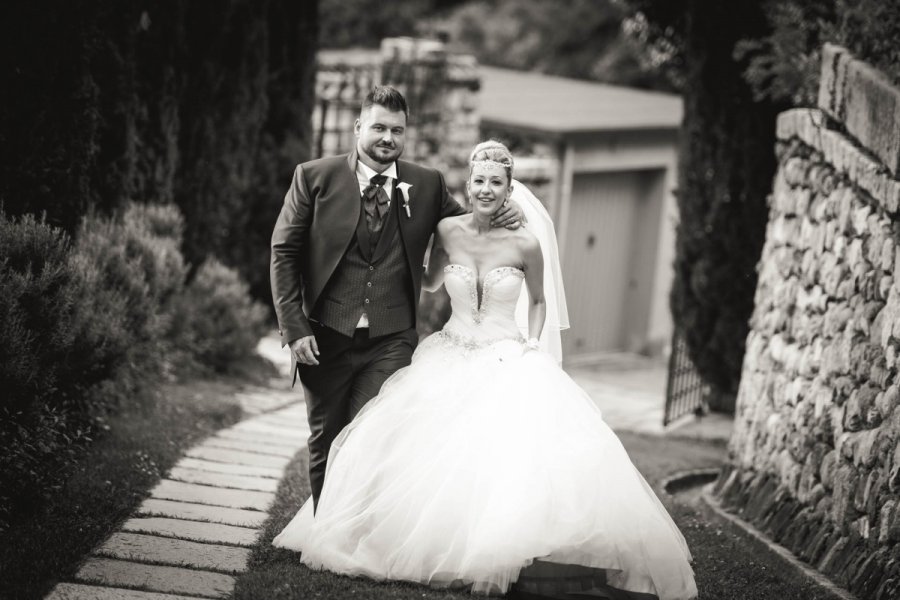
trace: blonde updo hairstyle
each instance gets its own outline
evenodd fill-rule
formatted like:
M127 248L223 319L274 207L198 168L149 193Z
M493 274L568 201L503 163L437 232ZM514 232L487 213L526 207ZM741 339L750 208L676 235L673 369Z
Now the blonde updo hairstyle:
M470 169L469 175L471 178L473 162L482 161L490 161L498 163L505 168L508 179L508 184L512 184L512 176L514 164L512 155L508 148L502 143L496 140L487 140L476 145L469 157Z

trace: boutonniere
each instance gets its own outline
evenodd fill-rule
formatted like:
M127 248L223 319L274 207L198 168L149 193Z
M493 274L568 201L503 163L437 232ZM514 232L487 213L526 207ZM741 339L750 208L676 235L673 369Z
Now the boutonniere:
M410 184L405 182L397 182L397 187L400 191L403 197L403 206L406 212L408 218L411 218L409 189L414 186Z

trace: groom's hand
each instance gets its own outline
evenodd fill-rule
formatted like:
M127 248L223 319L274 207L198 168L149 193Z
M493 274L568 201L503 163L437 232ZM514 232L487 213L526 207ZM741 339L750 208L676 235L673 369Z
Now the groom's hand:
M493 227L505 227L509 229L516 229L523 225L525 220L523 212L517 202L507 199L492 216L491 223Z
M316 340L314 336L310 335L305 337L299 338L290 343L291 352L298 363L308 365L318 365L319 363L316 357L319 353Z

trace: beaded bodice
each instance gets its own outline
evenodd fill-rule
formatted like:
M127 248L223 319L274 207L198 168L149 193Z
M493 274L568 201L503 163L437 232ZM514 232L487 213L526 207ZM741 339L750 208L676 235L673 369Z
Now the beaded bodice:
M486 272L480 282L476 272L468 266L457 264L451 264L444 267L445 285L451 300L452 315L444 329L475 340L486 341L507 338L519 338L520 333L515 320L515 311L525 273L519 268L508 266L497 267Z

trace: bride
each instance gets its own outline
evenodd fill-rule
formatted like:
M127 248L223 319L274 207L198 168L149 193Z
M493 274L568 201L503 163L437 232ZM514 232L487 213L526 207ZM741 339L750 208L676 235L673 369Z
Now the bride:
M332 444L324 486L316 512L308 500L272 544L302 552L301 561L312 568L374 578L413 581L437 587L468 587L473 593L503 594L513 585L524 593L586 594L598 597L672 600L696 598L697 593L685 540L587 394L558 367L558 328L567 326L552 227L538 238L528 229L541 227L532 216L526 229L490 228L491 214L512 195L523 207L537 202L520 183L512 180L513 158L500 142L484 142L473 150L467 190L474 212L440 221L425 279L426 290L446 286L453 312L445 327L422 342L410 366L394 374ZM523 281L527 299L526 339L515 319Z

